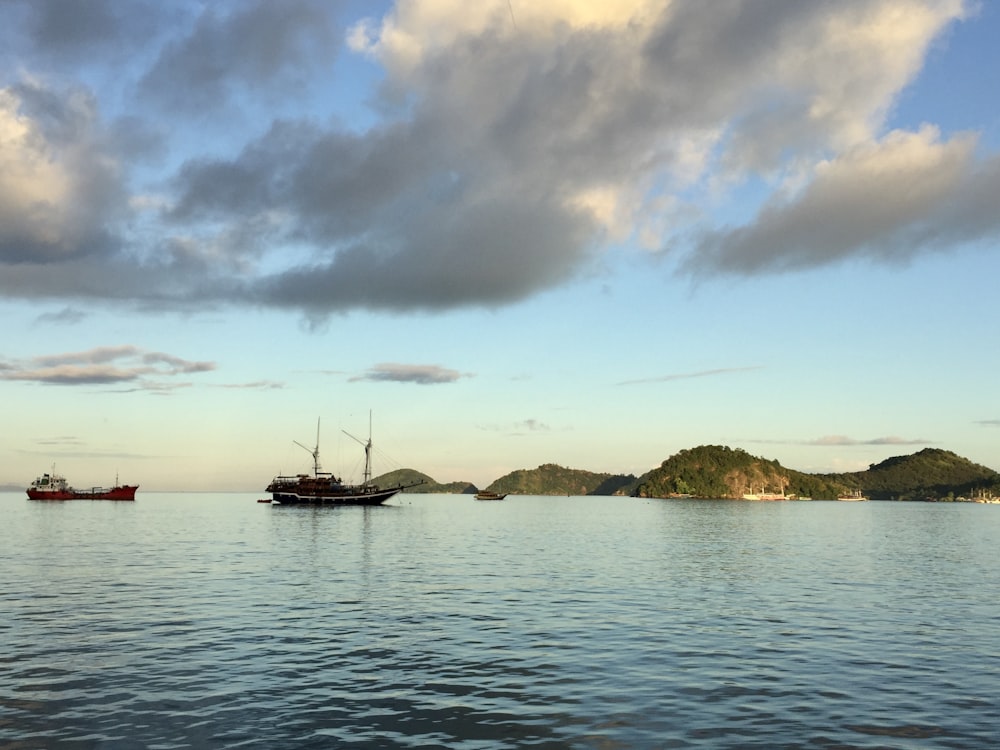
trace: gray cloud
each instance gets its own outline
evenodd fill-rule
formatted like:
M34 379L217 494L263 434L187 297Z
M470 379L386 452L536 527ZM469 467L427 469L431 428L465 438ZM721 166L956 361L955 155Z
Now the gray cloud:
M354 54L369 54L385 75L360 123L327 118L331 66L344 50L334 26L343 4L312 2L193 5L89 3L49 2L0 4L0 29L28 25L24 37L0 30L13 51L0 52L12 72L0 94L0 117L17 132L0 177L0 295L71 299L171 308L253 304L302 310L310 320L357 308L398 311L505 305L566 282L590 269L602 246L623 241L669 251L683 275L759 274L811 268L857 256L892 263L1000 234L992 197L1000 186L1000 158L978 152L975 134L944 137L931 127L912 133L884 133L885 113L918 73L929 45L966 12L963 7L909 0L847 0L837 3L721 0L711 4L682 0L629 15L628 3L573 7L539 5L513 19L505 2L479 13L444 13L436 3L414 4L349 31ZM721 188L753 182L772 191L754 218L743 226L720 226L712 215ZM154 164L170 165L171 174L147 172ZM97 82L115 84L106 100Z
M38 356L23 362L0 362L0 380L31 382L49 385L105 385L136 384L135 390L165 391L188 385L184 383L166 385L160 378L215 370L215 363L190 361L160 352L148 352L130 345L100 347L84 351Z
M965 135L941 144L934 129L927 128L916 134L893 133L880 144L848 153L822 170L802 194L787 203L775 199L747 226L706 233L699 239L685 266L696 273L719 271L744 274L815 267L857 254L888 261L908 260L921 253L952 248L963 243L995 235L1000 229L1000 220L993 197L1000 192L1000 159L994 158L981 163L973 161L975 140Z
M841 435L831 435L803 442L803 444L823 447L836 446L877 445L930 445L934 442L926 439L909 439L893 436L881 437L869 439L857 439Z
M683 373L677 373L654 377L617 382L617 385L630 385L665 382L706 377L752 371L762 369L762 366L748 366L744 367L721 368Z
M71 325L81 322L88 317L88 314L78 309L71 307L65 307L60 310L52 312L40 314L35 321L37 323L47 323Z
M24 84L0 90L0 124L7 132L0 176L0 263L57 263L95 255L107 258L121 246L115 227L124 210L125 196L118 165L111 155L96 112L97 103L87 91L80 89L59 91L32 84Z
M449 383L454 382L465 376L457 371L435 365L427 365L392 363L381 363L375 365L362 375L352 377L350 381L393 382L403 382L424 385Z
M230 384L224 384L219 387L230 389L265 390L284 389L285 384L281 382L264 380L251 382Z
M220 11L218 3L205 6L187 36L168 42L162 49L158 58L139 83L139 91L161 103L166 108L201 113L207 108L214 109L230 99L235 89L255 89L258 93L275 83L285 90L302 88L308 74L320 72L334 60L338 45L327 10L331 7L301 0L285 0L280 3L258 0L232 6L227 14Z
M157 35L157 31L174 12L163 3L152 0L131 0L127 3L105 0L7 0L4 11L20 21L13 28L19 31L10 38L10 47L23 55L36 54L47 60L77 65L94 63L96 59L105 61L126 59L149 45Z
M1000 419L993 419L989 420L979 420L974 423L984 426L991 427L1000 427Z
M522 436L530 433L547 432L552 431L550 425L533 418L530 418L509 424L501 424L479 425L478 429L489 432L503 433L512 436Z

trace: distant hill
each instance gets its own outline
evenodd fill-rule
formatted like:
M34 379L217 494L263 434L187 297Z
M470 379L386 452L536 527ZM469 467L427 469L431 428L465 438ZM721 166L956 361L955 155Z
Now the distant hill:
M820 499L834 499L848 487L838 481L785 468L776 461L753 456L742 449L707 445L681 451L663 462L660 467L641 477L632 494L641 497L667 497L688 495L707 498L740 498L745 493L773 493Z
M454 482L442 484L437 482L429 476L413 469L399 469L379 476L373 479L373 482L381 486L390 486L399 484L416 486L408 487L405 492L412 493L474 494L479 490L470 482Z
M485 489L499 493L539 495L627 495L626 490L636 481L633 475L613 475L566 468L555 464L543 464L536 469L530 470L517 470L494 481Z
M808 474L783 467L778 461L751 455L742 449L713 445L705 445L681 451L640 477L591 472L547 463L530 470L516 470L492 482L486 489L499 493L534 495L631 495L641 497L665 497L740 498L746 493L775 493L797 498L834 499L841 495L857 491L874 500L947 500L985 492L1000 496L1000 474L946 450L925 449L911 455L889 458L865 471L834 474ZM470 482L438 483L426 474L410 469L402 469L382 475L374 480L381 485L424 483L405 490L412 493L475 494L479 489Z
M950 451L928 448L911 455L892 457L861 472L824 475L853 489L861 490L864 494L874 500L936 500L968 497L979 491L1000 493L1000 474L986 467L972 462Z

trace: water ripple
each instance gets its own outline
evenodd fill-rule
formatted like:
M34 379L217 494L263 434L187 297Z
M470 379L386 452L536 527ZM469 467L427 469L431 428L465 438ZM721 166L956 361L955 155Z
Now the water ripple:
M304 509L258 507L246 496L148 496L129 509L91 502L47 507L4 495L9 542L0 551L6 586L0 593L0 748L327 748L331 747L568 748L810 747L829 748L986 748L994 745L1000 679L998 549L1000 517L995 508L888 504L764 504L513 497L488 507L465 498L405 495L397 507Z

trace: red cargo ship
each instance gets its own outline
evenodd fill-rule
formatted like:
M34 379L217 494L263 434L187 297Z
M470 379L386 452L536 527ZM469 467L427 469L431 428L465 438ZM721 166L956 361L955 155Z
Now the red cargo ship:
M110 500L133 501L138 486L121 485L117 484L111 488L95 487L85 490L78 490L68 485L66 479L54 473L46 473L35 479L26 491L29 499L34 500L74 500L78 499L93 500Z

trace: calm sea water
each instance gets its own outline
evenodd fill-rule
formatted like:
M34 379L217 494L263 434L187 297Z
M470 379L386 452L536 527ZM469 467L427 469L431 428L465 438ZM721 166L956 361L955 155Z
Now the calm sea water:
M377 508L283 508L256 504L256 495L140 493L136 502L31 503L18 494L0 495L4 529L0 549L0 748L690 748L993 748L1000 738L1000 506L868 503L772 503L513 496L492 504L455 496L403 495Z

